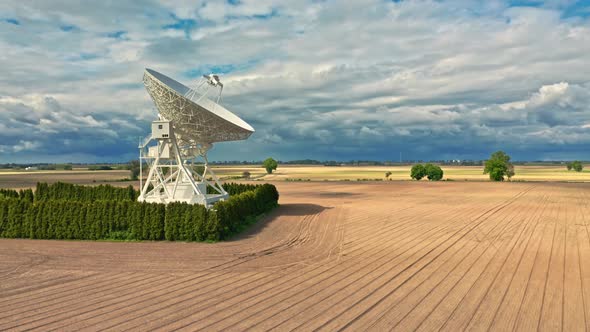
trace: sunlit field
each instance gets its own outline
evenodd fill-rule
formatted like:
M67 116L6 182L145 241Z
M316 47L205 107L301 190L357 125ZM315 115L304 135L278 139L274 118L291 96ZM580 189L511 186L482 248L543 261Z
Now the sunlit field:
M0 290L0 331L152 330L263 331L273 330L334 331L438 331L442 327L449 331L588 331L590 288L590 240L587 226L589 183L523 182L501 183L477 181L298 182L276 181L281 205L236 237L226 242L213 243L172 241L119 242L0 239L0 264L3 274ZM338 174L337 168L315 167L314 172L304 173L312 168L283 167L281 172L298 171L292 174ZM342 169L351 174L375 174L386 169Z
M385 173L392 172L388 179L395 180L411 180L409 175L411 166L361 166L357 167L347 166L280 166L274 174L264 176L265 180L321 181L326 180L330 181L345 180L353 181L364 180L386 180ZM586 169L582 172L568 171L565 166L515 166L515 175L511 180L516 181L590 181L590 171ZM483 173L483 167L477 166L442 166L444 173L444 179L459 181L485 181L489 180L488 176Z
M411 180L409 175L411 166L303 166L279 165L278 169L272 174L267 174L262 166L254 165L239 165L235 166L216 166L212 168L222 181L237 181L244 180L244 172L250 172L250 180L279 181L407 181ZM132 184L136 185L136 182L128 181L129 171L123 170L99 171L93 171L83 168L75 168L70 171L54 170L46 171L0 170L0 188L27 188L34 187L37 182L52 182L61 181L80 184L111 184L119 186ZM590 182L590 170L587 166L582 172L568 171L565 166L515 166L516 174L511 181L549 181ZM483 167L477 166L442 166L444 173L443 180L460 181L489 181L488 176L483 173ZM390 176L385 178L386 172L391 172Z

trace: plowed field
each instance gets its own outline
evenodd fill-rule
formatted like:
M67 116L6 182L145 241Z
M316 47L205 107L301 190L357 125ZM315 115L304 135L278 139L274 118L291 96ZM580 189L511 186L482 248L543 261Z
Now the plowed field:
M280 207L240 237L223 243L124 243L26 240L0 240L0 330L76 331L81 329L100 330L317 330L465 330L549 330L582 331L590 328L590 184L534 183L397 182L373 183L317 182L313 183L276 183L281 194Z

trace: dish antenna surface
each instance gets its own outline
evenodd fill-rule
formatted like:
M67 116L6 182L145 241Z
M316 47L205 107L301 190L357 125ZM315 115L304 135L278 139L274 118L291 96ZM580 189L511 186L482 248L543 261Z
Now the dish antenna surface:
M152 133L139 144L140 154L140 183L141 191L138 201L165 203L177 201L208 206L219 200L227 199L229 195L220 184L218 179L208 165L207 152L215 142L245 140L255 131L250 125L219 104L224 87L217 74L203 75L194 88L190 88L154 70L146 69L143 78L144 84L159 112L159 119L152 122ZM149 169L145 184L142 183L143 175L142 163L146 161Z

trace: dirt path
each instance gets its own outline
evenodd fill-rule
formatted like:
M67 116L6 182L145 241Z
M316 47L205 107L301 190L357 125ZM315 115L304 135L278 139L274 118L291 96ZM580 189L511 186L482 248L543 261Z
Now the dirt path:
M278 183L282 206L239 238L218 244L157 242L128 243L22 240L0 240L0 330L173 330L362 330L476 330L533 329L570 331L590 329L590 185L557 183L410 183Z

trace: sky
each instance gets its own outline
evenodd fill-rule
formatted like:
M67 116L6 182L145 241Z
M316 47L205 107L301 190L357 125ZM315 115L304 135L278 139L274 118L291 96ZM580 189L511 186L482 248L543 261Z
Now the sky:
M272 0L190 1L153 0L141 1L9 1L0 1L0 162L121 162L137 158L139 138L148 135L151 122L158 114L142 83L143 68L152 68L190 86L203 74L218 73L225 86L222 104L253 126L256 131L247 141L219 143L209 152L210 160L260 160L270 156L282 160L304 159L333 160L398 160L401 152L403 160L484 159L496 150L504 150L516 160L588 160L590 139L590 0L389 1L276 1Z

